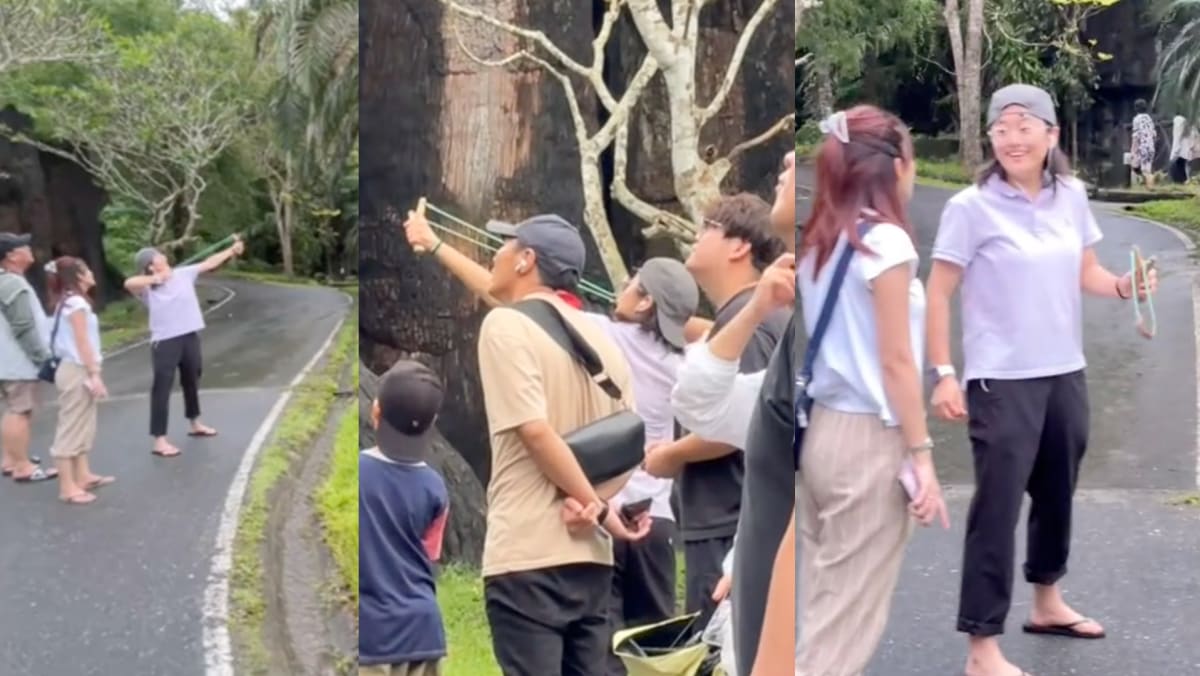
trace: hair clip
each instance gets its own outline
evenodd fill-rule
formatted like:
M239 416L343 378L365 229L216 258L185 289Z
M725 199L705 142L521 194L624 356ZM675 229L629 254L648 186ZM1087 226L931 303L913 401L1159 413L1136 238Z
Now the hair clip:
M832 135L844 144L850 143L847 118L845 111L837 111L830 115L819 123L819 129L823 134Z
M57 274L57 266L55 261L50 261L44 265L44 271L49 274Z

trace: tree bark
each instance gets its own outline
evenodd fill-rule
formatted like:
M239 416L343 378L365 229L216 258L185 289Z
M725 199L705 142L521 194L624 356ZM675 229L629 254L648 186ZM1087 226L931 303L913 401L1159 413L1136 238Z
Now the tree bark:
M981 122L982 86L981 67L984 0L968 0L968 13L964 39L959 0L947 0L944 13L954 61L959 115L960 157L964 168L972 172L983 163Z
M463 457L438 433L425 461L445 479L450 499L450 510L444 538L443 561L463 563L476 567L480 565L486 525L486 500L483 486ZM371 448L376 444L374 429L370 425L370 408L378 390L378 377L360 362L359 410L360 432L360 447Z
M489 56L513 54L520 46L505 33L454 19L439 4L414 0L364 0L360 5L362 33L360 195L360 353L368 367L380 373L400 357L418 355L440 373L448 389L439 430L466 459L484 484L490 473L490 449L479 382L476 341L484 307L432 260L417 257L403 238L399 223L386 217L389 209L403 215L424 195L433 204L481 227L490 218L518 220L537 213L556 213L579 225L584 210L577 143L568 123L570 116L560 82L534 65L495 69L471 62L453 39L455 24L469 44L496 44ZM585 61L592 37L592 17L573 0L545 0L526 9L526 2L503 0L490 10L499 19L541 30L576 58ZM483 262L487 252L452 237L447 242ZM590 274L603 270L595 244L587 236ZM582 114L594 125L597 105L591 97L581 97Z

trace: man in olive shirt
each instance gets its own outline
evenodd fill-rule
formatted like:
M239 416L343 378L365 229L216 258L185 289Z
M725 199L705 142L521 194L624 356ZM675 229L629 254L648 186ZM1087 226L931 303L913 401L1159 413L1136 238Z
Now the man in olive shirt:
M492 449L492 474L488 488L487 530L483 558L485 604L497 660L505 676L603 675L611 637L608 613L613 564L612 537L637 540L648 532L649 520L642 518L632 533L605 504L619 486L592 487L562 436L606 416L632 408L632 377L624 356L603 330L561 299L555 292L576 287L585 261L584 244L577 229L558 216L536 216L516 225L492 222L487 229L508 240L494 256L490 295L513 303L534 298L551 304L594 350L622 395L619 401L604 392L574 358L531 318L515 308L497 307L485 317L479 335L479 363Z
M689 435L677 441L653 448L647 460L647 471L657 476L679 475L680 521L684 544L687 612L707 611L714 607L713 590L723 574L722 562L732 547L741 508L744 461L741 449ZM785 251L785 243L771 227L771 205L755 195L744 193L722 198L706 212L704 227L686 264L711 303L719 308L709 337L718 333L749 301L761 273ZM741 357L740 372L747 373L764 370L790 321L790 312L783 310L771 314L759 327Z

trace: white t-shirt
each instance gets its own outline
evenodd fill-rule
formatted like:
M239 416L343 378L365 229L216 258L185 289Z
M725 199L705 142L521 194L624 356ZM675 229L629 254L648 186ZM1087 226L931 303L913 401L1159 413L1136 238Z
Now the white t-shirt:
M859 252L852 258L833 314L815 361L812 380L808 387L809 396L824 407L843 412L877 414L887 426L897 426L898 422L889 405L883 383L872 288L873 281L884 272L898 265L907 264L911 271L909 294L909 323L911 342L918 373L923 365L925 294L917 276L918 256L911 238L900 227L890 224L876 224L863 236L863 242L875 255ZM814 330L838 261L848 242L843 234L814 282L813 275L815 252L809 252L798 264L799 289L803 302L805 327L810 336Z
M604 330L626 357L632 371L634 410L644 420L647 444L673 440L675 427L670 398L678 370L683 361L683 355L673 351L637 324L617 321L601 314L585 313L587 317ZM670 504L673 480L654 477L639 467L613 501L619 505L648 498L652 500L650 511L651 517L675 520Z
M64 300L62 313L57 334L55 338L53 349L59 359L81 366L85 366L77 346L74 327L71 321L71 316L77 312L85 313L87 340L90 345L95 356L97 365L102 364L100 335L97 315L86 300L76 295L70 295ZM50 325L53 326L53 318Z

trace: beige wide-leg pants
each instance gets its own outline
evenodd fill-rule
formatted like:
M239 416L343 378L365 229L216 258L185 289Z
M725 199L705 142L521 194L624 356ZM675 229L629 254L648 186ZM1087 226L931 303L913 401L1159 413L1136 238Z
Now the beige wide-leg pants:
M797 676L860 676L873 656L885 628L905 549L915 523L907 513L908 498L897 478L907 449L899 428L885 428L877 415L848 414L814 406L804 441L800 474L798 543L801 575L797 585L801 596Z

